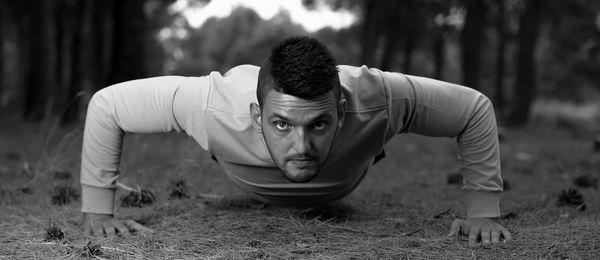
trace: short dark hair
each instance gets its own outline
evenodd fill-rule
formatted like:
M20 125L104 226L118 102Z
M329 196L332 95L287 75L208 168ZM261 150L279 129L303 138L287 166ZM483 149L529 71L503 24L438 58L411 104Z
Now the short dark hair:
M333 90L336 97L339 98L341 94L339 83L338 71L336 66L336 62L327 47L315 39L310 37L292 37L284 40L279 43L272 49L270 57L264 62L260 70L257 86L257 97L259 105L262 109L264 99L270 90L273 89L278 92L304 99L312 99L323 95Z

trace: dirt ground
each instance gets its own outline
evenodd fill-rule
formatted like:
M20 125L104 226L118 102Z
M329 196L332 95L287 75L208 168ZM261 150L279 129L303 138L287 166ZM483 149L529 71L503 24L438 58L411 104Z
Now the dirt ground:
M154 229L155 233L140 233L114 237L86 239L81 233L80 199L72 193L79 194L79 156L81 144L81 128L57 129L51 124L16 123L5 119L0 126L0 259L45 258L82 258L119 259L123 258L260 259L430 259L448 258L517 259L548 258L598 259L600 255L600 193L597 188L600 175L600 151L593 150L593 138L598 132L581 130L571 125L541 125L506 131L501 142L503 177L509 185L501 200L503 216L499 221L513 233L514 241L493 246L468 247L466 238L448 238L447 233L454 217L465 217L465 211L460 200L461 187L449 178L459 167L454 140L407 135L400 136L386 146L387 157L372 168L359 187L345 199L327 206L308 208L271 206L250 200L231 183L218 167L191 138L180 135L138 135L126 137L122 162L122 181L131 186L139 186L154 192L158 201L141 208L118 208L117 217L133 219ZM179 198L169 198L175 188L174 181L179 181ZM127 195L120 191L118 197Z

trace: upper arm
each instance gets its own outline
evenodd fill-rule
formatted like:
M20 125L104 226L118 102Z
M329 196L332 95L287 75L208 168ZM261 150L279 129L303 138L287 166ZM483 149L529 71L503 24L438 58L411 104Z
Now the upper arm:
M462 86L446 82L421 77L411 76L397 73L383 72L384 78L390 89L391 95L390 130L394 133L404 133L408 132L437 137L457 137L464 131L475 113L478 107L484 107L491 108L491 104L485 96L475 90Z
M167 76L129 81L113 85L101 90L95 94L89 106L101 106L106 112L108 117L112 117L106 119L114 122L115 126L127 133L155 133L175 131L182 131L175 117L173 107L174 98L179 86L183 83L186 78L177 76Z
M179 125L173 108L175 96L178 92L178 87L185 81L186 77L168 76L130 81L110 86L99 91L93 96L89 104L85 124L82 152L81 177L82 184L99 187L106 187L111 185L118 175L123 135L125 133L156 133L186 130Z

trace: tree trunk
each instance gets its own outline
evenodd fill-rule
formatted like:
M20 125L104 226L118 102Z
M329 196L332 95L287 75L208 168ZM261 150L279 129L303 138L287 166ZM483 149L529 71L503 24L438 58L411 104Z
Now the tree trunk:
M146 76L145 42L147 33L147 23L144 11L145 0L128 0L126 1L116 1L114 7L114 30L113 53L111 70L109 78L109 83L117 83L129 80L141 78Z
M93 74L93 88L90 92L94 92L104 87L108 84L113 47L112 43L114 38L113 35L114 22L113 20L114 0L105 0L103 1L93 1L93 23L92 30L90 33L90 41L94 42L93 55L95 62L96 71Z
M542 0L527 0L524 11L519 22L519 32L518 34L519 48L517 55L517 78L514 86L513 97L514 102L508 117L508 121L510 125L515 126L525 125L529 117L531 105L535 97L536 91L535 51L539 31L541 16Z
M77 25L78 23L79 25L78 10L73 6L77 4L67 0L56 0L57 5L56 20L56 44L57 48L56 65L56 76L57 80L56 82L55 95L59 98L53 109L55 114L61 115L64 112L66 100L66 90L72 79L72 62L71 55L73 55L73 40Z
M403 53L404 53L403 66L402 64L403 73L410 74L411 70L412 60L415 48L416 38L415 40L416 34L415 32L411 30L407 30L405 36L406 34Z
M26 31L22 31L21 34L29 34L29 60L26 72L25 101L24 117L29 120L40 121L50 114L50 108L54 100L52 89L56 83L55 78L55 49L53 9L53 1L29 1L27 7L26 21L28 24Z
M375 51L378 46L379 39L378 35L377 14L377 6L379 1L373 0L365 0L363 10L363 23L361 44L362 48L361 53L361 64L369 66L374 66L374 57Z
M504 77L505 55L506 47L505 10L505 6L504 0L496 0L496 4L498 5L498 11L496 19L496 29L498 40L496 54L497 55L496 60L495 87L495 101L494 99L495 110L499 119L502 120L504 115L504 92L503 88L504 84Z
M474 89L480 89L479 82L481 62L481 49L484 38L485 20L487 9L484 1L480 0L466 0L466 14L465 23L462 34L463 78L463 84Z
M398 40L401 31L398 27L406 26L400 22L405 14L401 10L401 1L382 1L380 2L386 5L384 7L385 13L384 23L378 26L385 27L385 34L381 36L385 40L383 50L381 54L380 63L380 69L388 72L391 68L396 56Z
M4 26L5 22L4 21L6 16L5 11L5 3L1 1L0 2L0 116L3 112L4 104L3 96L4 76L4 61L4 48L4 44L6 32L4 30Z
M71 57L72 61L72 77L67 92L66 98L64 104L65 109L61 119L61 124L65 125L76 121L78 117L81 100L79 95L85 88L91 77L89 74L95 71L95 64L89 57L92 51L94 42L89 41L92 13L91 15L93 0L81 0L76 2L74 8L77 12L76 18L77 24L75 28L75 36L73 40L73 45Z
M18 93L18 103L20 107L20 111L25 118L25 105L26 99L25 94L28 82L27 73L31 52L30 54L31 38L29 30L30 19L25 7L26 3L20 2L20 4L15 6L16 19L15 26L16 33L17 61L18 62L16 71L17 77L17 86L21 86L24 90Z
M436 32L434 36L433 42L434 70L434 78L439 80L443 80L443 70L445 62L445 46L444 29L440 27Z
M404 39L403 58L402 71L404 73L410 74L411 72L412 59L416 45L416 38L418 35L416 27L417 27L418 21L417 17L415 17L416 8L416 4L414 0L404 2L407 4L404 7L404 14L401 19L403 26L402 25L403 31L402 35Z

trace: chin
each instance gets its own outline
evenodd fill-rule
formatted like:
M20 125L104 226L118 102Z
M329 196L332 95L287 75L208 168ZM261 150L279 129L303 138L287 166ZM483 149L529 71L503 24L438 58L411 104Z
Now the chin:
M292 172L284 171L284 176L289 180L295 183L304 183L309 182L314 179L317 175L318 171L316 170L309 170L311 171L303 170L298 170L300 171Z

